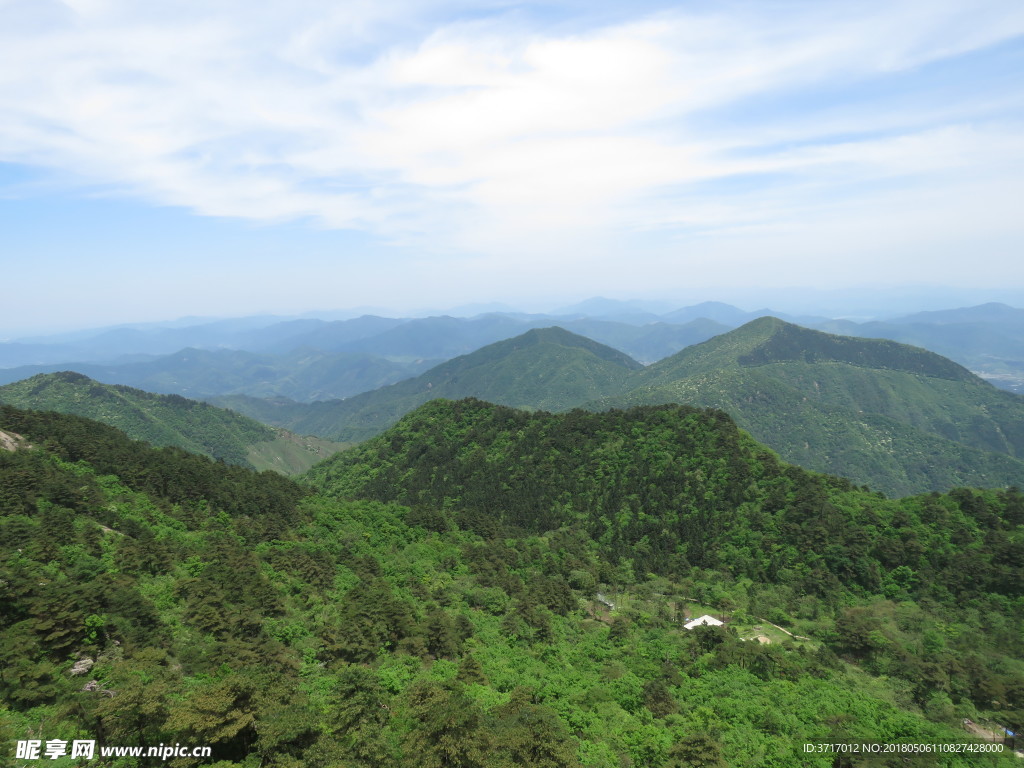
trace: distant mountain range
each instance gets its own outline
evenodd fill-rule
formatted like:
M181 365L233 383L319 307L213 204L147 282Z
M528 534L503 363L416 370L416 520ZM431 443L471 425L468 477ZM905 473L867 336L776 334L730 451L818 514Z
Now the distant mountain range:
M272 393L307 401L348 396L415 375L443 360L519 334L531 328L551 326L553 319L534 316L524 319L478 319L428 318L383 332L371 338L345 341L325 330L302 336L303 345L281 352L258 352L223 348L207 349L191 347L164 356L140 356L116 363L60 362L0 369L0 384L37 374L70 368L100 380L188 396L243 393L264 397ZM707 319L694 319L683 324L653 323L643 326L593 319L575 319L558 323L562 327L614 347L642 361L653 362L679 350L729 330L730 326Z
M159 395L127 387L102 384L72 371L49 374L41 374L23 381L0 387L0 404L84 416L116 427L133 439L146 441L155 446L173 446L235 464L260 470L271 469L288 474L299 474L344 446L331 441L314 437L302 437L283 429L270 427L240 414L175 395Z
M105 383L124 385L155 392L197 398L212 395L243 393L257 397L283 396L299 401L308 401L347 397L406 379L437 364L440 359L395 362L382 357L363 353L327 353L311 348L301 348L279 355L224 349L210 350L187 348L166 356L121 364L88 363L56 364L0 369L0 383L17 381L28 376L65 370L70 365L73 370Z
M615 350L558 328L532 331L437 366L413 379L340 401L305 404L238 397L220 398L213 401L269 423L340 440L363 440L395 423L402 415L431 399L472 397L522 408L562 411L581 406L595 410L644 404L683 403L721 409L787 460L820 471L837 473L893 495L965 485L998 486L1024 484L1024 398L997 390L953 361L919 348L888 341L843 337L808 329L773 318L760 318L645 368Z
M440 317L403 321L369 317L327 323L319 321L293 321L233 335L231 342L245 348L226 348L213 343L221 336L205 336L197 329L189 339L193 346L157 357L146 355L104 363L87 357L68 362L66 347L58 346L45 352L57 361L0 368L0 384L17 381L36 374L70 369L104 382L139 387L151 391L195 397L243 394L255 397L283 397L302 402L348 397L415 376L440 362L520 334L529 329L553 325L551 317L487 315L471 319ZM695 319L679 324L657 322L641 326L598 319L576 318L559 323L566 329L612 346L643 362L651 362L729 330L729 326L707 319ZM19 345L0 345L0 361L5 353L17 357ZM178 328L169 330L175 340L182 341Z
M193 397L242 394L258 397L283 397L302 402L348 397L418 375L435 364L535 328L557 326L606 344L647 365L762 316L770 316L833 333L871 338L886 338L925 347L960 363L1005 389L1024 392L1024 310L1000 304L914 314L888 320L857 323L849 320L787 315L766 309L749 312L716 301L675 309L663 305L595 298L548 314L497 312L468 317L389 318L369 315L341 320L279 318L267 316L214 321L195 320L117 328L0 343L0 385L39 373L70 369L104 382Z
M994 391L968 369L1007 389L1024 389L1024 311L1002 304L912 314L882 322L856 323L843 319L801 318L812 329L714 301L670 311L638 303L596 299L563 309L560 317L499 312L473 317L387 318L369 315L343 320L261 318L132 327L0 345L0 363L31 351L39 359L78 352L94 361L0 368L0 383L17 381L38 373L72 370L101 382L204 399L279 428L345 442L367 439L428 399L475 397L520 408L562 411L575 407L602 408L649 403L681 402L720 408L786 459L814 469L840 474L892 494L970 485L1022 484L1021 399ZM282 446L270 450L270 460L251 453L251 439L220 446L169 433L134 415L136 425L147 424L148 436L118 424L133 436L265 467L281 461ZM53 408L75 400L66 392L45 394L36 381L31 397L20 386L0 389L15 405ZM89 384L109 412L124 392ZM312 461L304 449L283 464L293 472ZM71 411L103 420L103 411ZM115 363L96 360L121 354Z

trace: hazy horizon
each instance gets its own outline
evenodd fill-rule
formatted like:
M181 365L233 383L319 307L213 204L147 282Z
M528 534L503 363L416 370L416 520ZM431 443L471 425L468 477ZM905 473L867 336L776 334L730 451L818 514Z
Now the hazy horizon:
M265 317L286 320L310 318L341 320L367 315L398 318L420 318L444 315L467 318L489 313L518 313L542 315L556 315L589 301L602 300L637 305L637 311L664 314L680 309L706 303L723 303L749 313L767 309L791 316L815 316L835 319L840 318L860 322L893 318L918 312L961 308L999 302L1018 308L1005 291L968 294L950 289L932 292L908 287L897 287L870 296L838 290L844 305L828 304L829 294L819 291L816 299L790 300L783 294L774 294L775 301L757 301L755 296L746 301L724 301L715 295L691 301L651 298L597 296L569 297L562 301L513 303L509 302L470 302L462 305L409 307L363 306L322 308L291 312L257 311L234 314L159 316L120 319L107 323L39 327L18 332L0 327L0 343L4 343L127 327L183 327L236 319ZM956 301L956 296L978 296L977 300Z

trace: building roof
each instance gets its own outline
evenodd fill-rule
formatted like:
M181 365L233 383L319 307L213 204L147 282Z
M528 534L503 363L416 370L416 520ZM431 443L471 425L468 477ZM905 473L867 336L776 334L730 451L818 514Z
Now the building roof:
M684 628L689 630L701 625L716 626L721 626L725 623L709 615L705 615L692 620L684 625Z

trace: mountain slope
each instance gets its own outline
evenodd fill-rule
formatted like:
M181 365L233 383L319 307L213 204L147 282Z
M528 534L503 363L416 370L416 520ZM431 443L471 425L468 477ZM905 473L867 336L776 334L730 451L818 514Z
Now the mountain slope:
M881 322L854 323L849 321L833 320L812 324L816 328L833 333L873 338L885 338L926 348L962 364L997 386L1014 392L1024 392L1024 310L997 303L991 303L972 307L939 311L922 312Z
M1024 483L1024 399L999 391L955 363L931 352L890 341L842 337L802 328L774 318L762 318L654 364L634 377L634 388L626 394L604 400L600 407L679 402L723 409L753 435L779 452L784 459L813 469L840 474L888 493L902 494L966 484L999 486Z
M787 460L820 471L842 475L895 496L965 485L992 487L1024 484L1024 399L993 388L961 366L932 352L891 341L835 336L765 316L643 369L620 353L560 329L537 330L447 362L418 377L342 401L301 404L282 399L229 398L214 401L260 420L297 431L349 441L363 440L385 429L403 414L433 398L475 397L515 407L560 411L579 406L598 409L646 404L684 403L721 409Z
M435 398L475 397L514 407L550 410L565 410L583 402L621 391L641 365L621 352L560 328L534 329L517 337L489 345L470 354L447 361L417 377L347 399L302 405L278 399L268 403L246 398L216 398L211 401L297 431L304 431L343 441L358 441L378 433L418 406Z
M833 767L836 755L804 751L809 742L953 743L969 741L961 717L1018 730L1024 725L1021 528L1024 500L1020 494L969 491L890 501L778 462L721 414L674 406L597 414L531 414L482 403L440 401L424 407L346 461L332 461L321 492L270 473L254 473L170 448L154 449L81 417L0 407L0 432L23 435L30 446L0 451L0 729L11 755L18 741L81 733L100 749L128 744L209 744L216 766L606 768L621 766ZM335 496L340 471L365 484L376 471L397 481L377 487L387 498L422 497L417 507ZM568 524L556 530L534 517L527 533L508 524L533 506ZM726 626L686 630L687 618L709 612L727 618ZM949 752L940 763L947 768L977 767L977 754ZM1018 759L988 753L984 765L1010 766Z
M304 438L270 427L239 414L175 395L159 395L128 387L102 384L77 373L61 372L41 375L0 387L0 403L39 410L49 410L91 418L118 428L134 439L146 441L155 446L175 446L194 453L204 454L234 464L291 473L300 472L334 452L339 447L319 438Z

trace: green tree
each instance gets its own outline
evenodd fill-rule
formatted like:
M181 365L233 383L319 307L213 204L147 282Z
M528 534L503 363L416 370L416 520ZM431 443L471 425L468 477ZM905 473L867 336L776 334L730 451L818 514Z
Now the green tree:
M374 673L365 667L354 665L346 665L340 670L337 686L329 697L325 722L325 738L339 747L339 755L347 765L372 767L394 765L394 759L384 737L384 731L388 724L390 716L390 709L387 703L387 696Z
M221 679L214 679L202 682L188 690L186 695L171 702L165 728L179 736L183 742L187 739L194 743L216 745L218 756L228 759L240 760L246 755L256 739L256 727L257 709L255 698L256 687L250 677L237 673L232 673Z
M722 756L720 744L717 739L704 732L694 732L685 736L674 744L670 751L668 761L665 768L729 768Z
M580 765L576 755L576 745L555 713L544 706L524 702L521 697L514 695L508 705L498 708L495 747L497 764L503 766L522 766L530 768L576 768Z
M410 768L489 768L493 737L485 725L483 714L474 702L465 695L461 684L426 680L414 684L407 693L408 710L413 722L413 727L406 736L404 745L405 761Z

